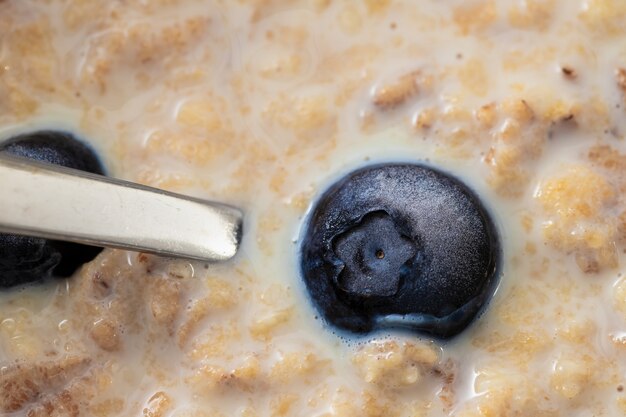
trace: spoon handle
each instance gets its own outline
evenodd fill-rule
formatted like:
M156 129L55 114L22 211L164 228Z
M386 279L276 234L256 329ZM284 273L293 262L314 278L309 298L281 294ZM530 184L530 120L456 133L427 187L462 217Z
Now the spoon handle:
M240 242L242 226L242 212L228 205L206 201L124 181L6 155L0 155L0 231L10 233L83 243L96 246L111 247L205 261L223 261L235 256Z

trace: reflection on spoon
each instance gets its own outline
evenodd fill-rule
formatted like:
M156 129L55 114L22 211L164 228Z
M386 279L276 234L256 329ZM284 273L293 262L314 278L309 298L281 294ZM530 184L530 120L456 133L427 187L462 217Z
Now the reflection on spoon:
M0 213L0 232L69 241L98 246L111 247L204 261L223 261L235 256L240 243L242 230L242 212L235 207L181 195L137 184L7 155L0 155L0 194L3 198Z

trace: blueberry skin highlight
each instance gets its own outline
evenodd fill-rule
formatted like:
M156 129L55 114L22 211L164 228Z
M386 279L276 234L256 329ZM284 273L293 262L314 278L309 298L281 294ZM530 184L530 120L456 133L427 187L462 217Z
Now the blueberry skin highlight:
M330 187L320 198L312 210L305 226L301 247L301 271L307 289L315 305L327 322L341 329L363 334L378 329L402 328L443 338L450 338L465 329L479 313L494 292L497 282L496 269L500 252L498 238L489 215L473 192L456 178L432 168L414 164L383 164L363 168L349 174Z
M101 175L105 175L105 170L94 150L79 140L69 133L53 131L40 131L17 136L0 143L0 152L6 152L13 155L27 158L39 161Z
M65 277L72 275L79 266L93 259L103 249L95 247L68 242L54 241L46 239L6 234L0 234L0 288L7 288L41 280L51 275ZM53 131L40 131L17 136L0 143L0 152L14 155L101 175L105 175L105 170L94 151L69 133Z

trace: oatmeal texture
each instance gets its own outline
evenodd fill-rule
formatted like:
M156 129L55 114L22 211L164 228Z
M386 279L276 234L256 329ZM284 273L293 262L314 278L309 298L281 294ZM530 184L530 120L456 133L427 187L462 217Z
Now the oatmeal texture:
M454 0L444 1L234 0L0 0L0 137L42 128L71 130L94 146L113 176L169 190L237 205L246 211L246 233L240 254L230 263L206 265L108 249L70 278L0 293L0 416L278 417L282 416L457 417L626 416L626 257L626 2L619 0ZM304 292L297 267L298 232L310 204L337 176L366 163L379 161L423 161L452 173L475 189L495 217L503 246L500 287L481 319L449 343L404 333L352 338L333 333L319 321Z

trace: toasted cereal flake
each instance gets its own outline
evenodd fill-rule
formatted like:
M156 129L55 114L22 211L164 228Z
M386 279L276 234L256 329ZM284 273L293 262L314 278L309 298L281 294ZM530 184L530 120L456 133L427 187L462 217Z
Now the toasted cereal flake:
M294 311L294 307L291 307L280 310L271 312L254 321L250 328L250 333L255 339L264 340L271 338L273 332L281 326L286 324L293 317Z
M203 366L199 369L191 376L186 378L185 382L191 386L195 392L202 393L206 393L213 392L217 390L224 392L230 390L237 392L254 392L255 389L259 389L267 386L269 381L262 373L260 363L256 357L252 355L247 357L242 364L237 367L230 372L220 366L210 364Z
M270 400L271 417L283 417L288 415L292 408L299 400L299 395L295 394L281 394L276 397Z
M535 196L542 205L549 218L543 225L544 236L547 242L556 248L568 252L574 252L577 265L585 272L596 272L607 267L611 268L617 265L615 242L617 231L616 221L608 214L607 209L614 204L615 190L604 177L584 166L580 165L566 168L563 174L546 179L538 188Z
M191 376L185 378L185 383L191 386L194 391L201 394L211 392L217 389L229 379L229 374L223 367L210 364L206 364L199 369Z
M592 357L588 355L583 355L563 352L556 361L552 372L551 383L552 388L564 397L570 400L581 394L590 383L593 376L594 370L597 366Z
M241 413L241 417L259 417L259 415L253 407L245 407Z
M272 236L275 232L279 231L284 221L277 215L275 211L271 211L260 218L260 219L257 231L257 241L260 248L267 256L271 256L273 252L270 241L276 237Z
M574 320L568 322L563 328L559 330L558 335L560 337L564 340L573 344L581 346L586 345L591 345L598 330L596 324L589 320L579 321Z
M145 407L142 412L144 417L165 417L167 413L171 409L173 401L169 395L162 391L158 391L148 399Z
M0 370L0 404L0 411L8 413L20 410L27 404L39 397L50 388L62 387L67 382L85 370L91 361L86 357L70 356L60 360L29 364L19 364L10 366Z
M284 355L272 368L270 372L270 377L275 380L287 384L291 382L295 379L301 379L311 377L320 372L328 372L332 361L318 358L314 353L308 352L291 352Z
M417 383L423 378L424 374L439 362L439 353L434 346L424 343L403 342L399 343L395 341L371 341L352 356L352 362L356 365L366 382L389 387L399 387L412 385Z
M432 127L435 121L435 114L436 110L432 108L427 108L418 112L413 119L413 126L418 129L428 129Z
M93 2L74 0L70 0L68 7L65 7L62 14L63 22L68 29L76 30L87 21L91 20L95 16L102 15L102 5Z
M87 44L84 64L82 65L81 82L83 86L97 85L99 94L110 93L110 85L118 79L119 71L134 71L135 77L146 76L149 83L154 74L162 73L165 69L172 66L183 56L199 44L200 40L207 34L210 26L210 19L202 16L197 16L185 20L175 21L162 27L156 26L142 20L122 24L118 30L103 32L100 36L92 37ZM126 94L132 93L127 90Z
M464 123L471 122L472 118L472 112L467 108L459 104L456 97L448 97L449 104L446 105L441 115L444 122L452 124L455 123Z
M152 316L158 324L166 327L171 336L174 332L174 323L181 307L180 296L181 289L179 283L170 279L165 279L154 277L152 293L152 300L150 304Z
M338 15L338 19L340 26L345 33L350 34L354 34L358 32L362 27L363 23L358 6L358 4L348 4L342 8Z
M546 30L549 24L552 20L556 5L554 0L528 0L509 7L508 19L512 26L527 29L531 29Z
M262 381L262 374L261 363L258 357L254 355L249 355L241 365L234 369L231 375L235 380L238 386L243 390L248 392L252 392L256 384L260 381Z
M364 2L367 7L368 13L373 14L381 13L385 11L389 6L391 4L391 0L364 0Z
M479 109L475 114L480 124L492 131L493 144L484 158L491 171L488 182L500 195L512 197L520 195L528 184L531 173L532 163L541 156L548 133L547 124L537 121L535 112L527 100L514 97L509 97L501 102L490 104ZM501 118L501 122L497 131L493 129Z
M362 394L363 400L363 405L362 412L369 416L379 416L400 417L401 413L399 404L380 398L377 391L367 390Z
M184 161L196 165L206 165L225 152L228 148L227 141L232 138L232 132L228 131L219 131L220 137L212 136L215 132L211 132L211 136L199 136L193 132L183 133L173 131L157 130L150 134L145 151L151 154L164 154Z
M489 85L488 83L489 79L487 72L482 60L478 58L469 58L463 66L458 69L458 78L465 89L479 97L484 97L487 93Z
M580 16L585 23L600 33L614 36L620 34L621 24L626 16L626 4L620 0L586 0Z
M303 212L307 209L313 198L316 190L312 187L308 187L305 191L299 192L295 194L288 197L285 201L285 203L299 212Z
M264 65L260 69L260 75L265 78L278 80L290 77L294 77L302 73L305 66L304 60L302 56L297 54L285 54L287 55L275 57L268 62L264 62Z
M402 104L419 92L418 83L418 78L422 72L416 70L409 73L402 75L392 82L384 83L375 87L372 94L372 101L375 106L383 110L387 110L392 109Z
M597 145L590 148L588 153L588 157L593 163L595 165L604 169L618 172L626 169L626 155L622 154L611 146L607 145ZM619 179L626 180L623 177Z
M495 189L499 194L512 197L519 196L529 180L529 173L520 163L524 158L524 151L518 147L509 145L499 144L497 146L491 147L484 159L486 163L490 166L492 172L488 180L489 185Z
M549 338L545 331L538 331L534 332L524 331L516 331L511 334L506 334L496 331L486 336L474 339L473 345L478 348L484 349L488 352L494 354L503 355L512 363L519 366L523 369L534 356L552 346L553 340Z
M209 132L214 132L224 128L220 113L227 113L222 110L227 103L222 99L216 99L212 100L206 99L191 100L184 103L180 108L176 116L177 122L183 125Z
M517 122L521 125L526 125L534 120L535 115L533 110L530 106L526 100L517 98L509 98L502 101L501 107L503 114L504 114Z
M475 113L475 117L483 129L490 129L494 127L498 117L496 109L496 103L492 103L494 102L481 106Z
M9 87L9 91L8 94L4 95L6 102L6 111L14 113L19 118L23 118L31 115L36 112L39 106L39 103L23 90L16 87ZM4 102L0 102L1 105Z
M462 6L458 6L454 9L453 16L454 22L459 28L462 34L466 35L470 32L477 31L481 31L485 29L497 19L497 8L495 2L492 0L485 0L483 1L478 1L468 2Z
M618 191L617 195L621 203L625 202L626 186L626 175L623 174L626 172L626 156L609 145L597 145L590 148L588 157L594 166L600 169L613 177L615 185ZM626 241L626 209L617 215L618 231L618 241L622 243Z
M196 330L200 322L207 318L212 311L218 311L231 309L236 305L238 300L235 296L236 293L233 285L224 280L218 278L214 276L211 276L206 279L206 284L208 292L207 296L201 299L193 301L188 308L186 315L186 319L179 327L177 334L179 347L183 347L188 342L192 332Z
M100 319L94 323L90 333L92 340L102 349L110 352L119 350L121 347L121 340L119 332L115 325L109 319Z
M287 130L296 132L299 138L307 140L316 138L316 136L334 127L335 121L335 117L330 110L330 104L328 98L322 95L317 94L295 95L286 95L282 94L274 100L270 101L263 111L263 117L270 125L280 127Z
M528 213L523 213L521 216L521 224L525 232L531 232L534 226L534 220L532 216Z
M202 334L193 340L189 357L196 361L204 359L208 359L218 357L227 357L227 349L228 345L241 338L239 327L236 322L230 321L222 325L216 324L202 330Z
M260 294L259 299L264 305L272 307L278 307L282 306L287 307L293 302L292 299L293 298L291 290L287 287L278 283L274 283L270 285Z
M115 415L118 415L124 411L125 403L124 399L118 398L112 399L107 399L89 406L89 411L91 416L98 417L107 417Z
M484 417L499 417L505 415L511 415L528 417L535 416L551 416L551 414L542 414L541 400L548 397L536 383L526 373L508 372L504 366L499 367L493 364L477 370L474 390L480 394L474 402L469 404L469 408L479 412L473 415Z
M626 97L626 69L622 68L620 68L616 70L616 79L618 87L623 94L625 94L625 99Z

